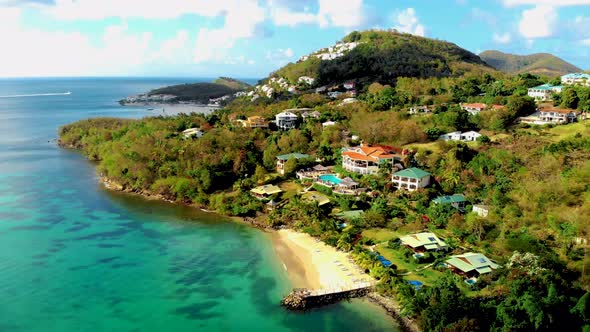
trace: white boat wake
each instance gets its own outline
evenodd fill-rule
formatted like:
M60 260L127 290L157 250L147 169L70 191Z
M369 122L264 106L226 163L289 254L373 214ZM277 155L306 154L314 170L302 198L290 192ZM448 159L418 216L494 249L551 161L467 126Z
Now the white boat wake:
M0 96L0 98L13 98L30 97L49 96L58 96L71 95L71 92L69 91L65 92L59 93L50 93L32 94L28 94L10 95Z

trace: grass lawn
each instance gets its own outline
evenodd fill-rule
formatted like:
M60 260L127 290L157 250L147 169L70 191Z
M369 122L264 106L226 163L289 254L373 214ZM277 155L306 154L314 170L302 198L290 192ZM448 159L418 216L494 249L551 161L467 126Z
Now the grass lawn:
M424 285L431 286L440 278L444 276L448 272L442 271L438 271L431 268L428 268L418 272L414 272L407 276L404 276L404 280L416 280L422 282Z
M413 260L413 258L406 262L402 253L401 249L394 249L388 248L386 244L380 244L375 247L375 250L379 252L382 256L389 260L399 268L397 269L403 270L412 271L424 265L418 264Z
M286 181L278 184L279 188L281 188L282 191L283 189L283 196L282 194L283 199L289 199L296 195L297 194L302 190L301 186L296 183L292 181Z
M405 148L415 150L428 150L433 152L434 153L440 153L441 151L438 141L433 141L435 142L423 143L417 143L406 145Z
M519 131L527 132L533 135L541 136L547 138L553 142L557 142L577 134L590 135L590 123L586 121L582 122L578 122L564 125L557 125L552 128L545 127L541 127L541 130L531 128L527 129L522 129Z
M376 243L384 242L401 236L398 232L389 229L379 228L373 228L371 229L365 230L361 233L363 237L371 239Z

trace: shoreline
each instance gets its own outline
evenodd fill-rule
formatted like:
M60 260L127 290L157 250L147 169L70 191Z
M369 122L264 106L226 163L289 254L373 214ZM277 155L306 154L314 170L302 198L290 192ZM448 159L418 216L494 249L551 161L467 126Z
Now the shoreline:
M350 257L350 254L342 252L309 235L289 228L275 229L262 225L253 218L246 218L231 216L224 216L233 221L251 226L268 233L277 258L281 263L293 288L321 289L342 286L342 280L347 280L351 282L355 279L364 279L368 281L376 281L359 268ZM415 321L401 315L401 309L399 305L394 299L385 297L375 292L371 292L366 297L368 301L383 308L399 325L403 332L420 332L420 329ZM171 200L161 195L143 191L139 192L126 189L121 185L101 175L100 182L106 189L125 193L138 195L149 200L161 200L174 204L179 204L203 210L203 208L186 203ZM338 279L343 273L345 277L343 279ZM342 271L345 266L349 271ZM215 211L206 211L210 213L218 213ZM352 272L352 276L347 275Z

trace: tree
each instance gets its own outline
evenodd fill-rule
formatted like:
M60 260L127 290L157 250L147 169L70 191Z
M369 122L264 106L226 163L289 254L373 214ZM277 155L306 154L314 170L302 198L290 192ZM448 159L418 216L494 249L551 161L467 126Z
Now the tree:
M567 108L576 109L578 106L579 99L577 95L576 91L573 87L569 87L564 90L561 95L561 105L562 107Z

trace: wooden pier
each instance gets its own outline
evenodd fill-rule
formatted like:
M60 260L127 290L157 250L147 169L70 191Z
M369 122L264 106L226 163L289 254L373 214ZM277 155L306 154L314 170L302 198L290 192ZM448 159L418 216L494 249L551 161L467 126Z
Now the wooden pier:
M282 299L281 304L288 309L293 310L304 310L335 303L341 300L365 296L372 290L375 284L370 282L363 282L361 283L356 283L352 285L327 289L314 290L302 289L295 289L289 294Z

